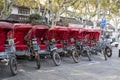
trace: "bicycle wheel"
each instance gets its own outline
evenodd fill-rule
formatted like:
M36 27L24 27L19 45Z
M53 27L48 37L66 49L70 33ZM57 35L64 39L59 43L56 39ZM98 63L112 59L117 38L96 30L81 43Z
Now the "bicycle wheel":
M72 53L72 57L75 63L78 63L80 60L80 56L77 51L73 50Z
M105 51L105 52L107 56L107 57L111 57L112 55L112 50L110 48L106 48Z
M52 52L52 57L53 61L57 67L58 66L61 64L61 59L59 54L55 51Z
M18 73L17 62L16 58L12 57L10 59L10 63L9 61L10 68L12 75L16 75Z

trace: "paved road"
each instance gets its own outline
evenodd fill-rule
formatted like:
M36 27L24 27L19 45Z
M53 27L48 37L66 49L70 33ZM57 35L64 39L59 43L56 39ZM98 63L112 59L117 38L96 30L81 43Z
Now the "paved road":
M62 62L61 66L59 66L55 67L52 61L53 60L48 59L46 60L42 60L42 62L41 66L42 66L40 70L36 70L35 67L35 62L31 62L23 60L19 60L18 62L19 67L19 71L18 75L12 77L8 69L5 68L0 70L0 80L120 80L120 58L118 58L118 50L114 48L113 51L113 56L106 61L104 59L103 55L96 56L92 56L93 60L92 61L88 61L88 59L84 57L81 57L81 62L76 64L76 63L73 62L72 58L62 58Z

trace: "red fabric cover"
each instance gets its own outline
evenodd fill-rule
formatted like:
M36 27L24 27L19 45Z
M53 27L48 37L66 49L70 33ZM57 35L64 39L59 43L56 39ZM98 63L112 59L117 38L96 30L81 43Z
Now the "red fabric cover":
M13 24L6 22L0 22L0 28L6 29L10 29L8 30L13 29Z
M34 38L35 34L35 29L30 29L26 35L25 36L27 40L28 41L32 40Z
M0 46L4 46L6 38L4 37L6 37L4 32L0 31Z
M13 31L9 31L7 34L7 37L10 39L14 38L13 37Z
M55 44L57 48L62 48L63 46L63 44Z
M16 32L14 36L15 37L15 41L16 45L15 44L16 50L27 50L28 48L28 46L24 44L24 33L22 32Z
M49 29L47 26L39 25L35 25L37 26L33 26L33 27L29 32L30 36L29 34L30 39L34 38L35 35L36 37L37 38L42 38L43 40L47 39L47 33Z
M16 50L27 50L28 48L28 46L26 45L16 45L15 48L16 46Z
M15 26L14 27L15 37L17 40L14 41L17 42L19 41L20 42L16 45L23 45L24 43L24 37L28 32L31 28L32 30L32 25L28 24L24 24L18 23L13 25Z
M78 36L79 38L79 33L80 29L78 28L73 28L69 27L69 38L73 38L77 40L78 38L79 40Z
M42 40L41 42L40 38L37 38L37 43L40 44L41 44Z
M42 50L46 50L47 46L46 48L46 45L39 45L41 51Z
M69 34L69 29L66 27L54 26L56 27L51 27L53 28L49 29L48 34L49 35L48 38L50 39L55 38L57 40L68 40Z
M4 46L0 46L0 52L5 52L5 47Z
M18 30L16 31L21 30L23 31L28 30L32 28L32 25L31 24L27 24L18 23L14 24L14 29L15 31Z
M16 32L14 36L16 45L24 45L24 33L22 32Z

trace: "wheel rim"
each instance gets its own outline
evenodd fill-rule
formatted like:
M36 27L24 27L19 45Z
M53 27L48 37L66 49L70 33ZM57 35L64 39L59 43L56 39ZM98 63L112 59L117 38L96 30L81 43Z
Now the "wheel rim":
M79 57L78 53L74 51L74 56L77 61L79 61Z
M17 71L17 63L15 59L14 58L12 62L11 65L12 63L11 67L15 74Z
M53 60L56 66L59 66L61 63L61 59L58 53L54 52L53 53Z
M110 49L107 49L107 54L110 55L111 54Z
M58 63L60 63L60 57L57 53L55 56L55 61Z

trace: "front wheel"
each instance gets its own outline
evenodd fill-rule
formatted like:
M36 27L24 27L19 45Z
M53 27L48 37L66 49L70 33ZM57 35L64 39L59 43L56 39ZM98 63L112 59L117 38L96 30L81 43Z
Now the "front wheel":
M37 69L40 69L40 65L41 67L40 62L40 57L37 51L35 53L35 58L37 66Z
M52 56L53 61L57 67L58 66L61 64L61 59L59 54L55 51L53 51Z
M111 57L112 55L112 50L110 48L106 48L105 51L105 52L107 56L107 57Z
M10 64L9 62L10 68L12 75L16 75L18 73L17 62L17 61L15 57L11 57L10 60Z
M72 52L72 57L75 63L78 63L80 61L80 57L78 52L74 50Z

